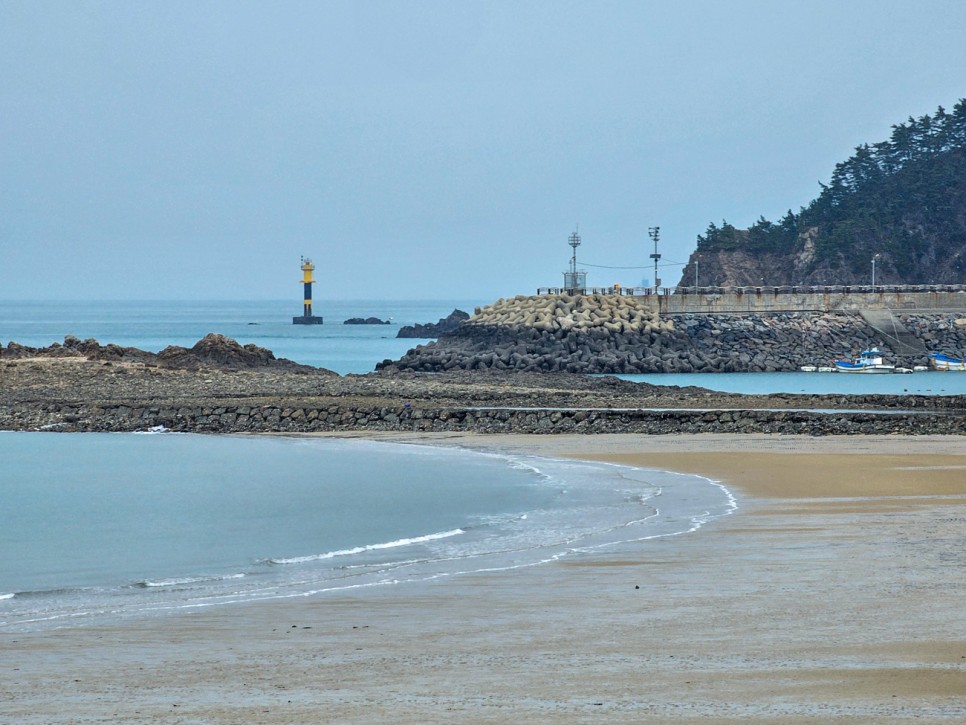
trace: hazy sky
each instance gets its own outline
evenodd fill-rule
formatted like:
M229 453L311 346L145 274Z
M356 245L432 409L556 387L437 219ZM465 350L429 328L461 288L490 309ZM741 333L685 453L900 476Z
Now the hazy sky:
M966 1L829 0L502 1L163 2L0 0L0 299L301 298L299 256L305 254L317 263L315 298L491 299L560 284L571 253L566 239L579 223L582 262L614 266L649 266L648 226L661 226L664 260L683 264L710 220L743 226L804 206L857 144L887 139L891 124L951 106L966 93ZM653 271L587 268L589 285L638 284ZM666 284L678 282L680 265L661 270Z

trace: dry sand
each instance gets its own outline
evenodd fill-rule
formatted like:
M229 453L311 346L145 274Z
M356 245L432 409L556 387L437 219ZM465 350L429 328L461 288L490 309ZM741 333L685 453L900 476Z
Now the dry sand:
M740 509L693 534L628 546L619 551L513 572L474 575L423 585L377 588L364 594L224 607L197 613L96 627L0 637L0 722L306 723L310 722L485 723L547 722L961 722L966 716L966 438L952 437L608 436L438 436L384 435L385 439L593 459L700 474L723 482L736 494Z

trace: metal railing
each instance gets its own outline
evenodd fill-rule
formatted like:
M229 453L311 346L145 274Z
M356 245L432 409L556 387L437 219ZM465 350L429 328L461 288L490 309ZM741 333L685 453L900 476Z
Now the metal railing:
M820 286L799 285L719 286L680 286L672 288L634 287L613 286L609 287L589 287L574 289L558 287L542 287L537 289L537 295L596 295L650 296L656 294L664 296L673 294L682 295L778 295L828 294L893 294L966 293L966 285L959 285L874 285L842 285Z

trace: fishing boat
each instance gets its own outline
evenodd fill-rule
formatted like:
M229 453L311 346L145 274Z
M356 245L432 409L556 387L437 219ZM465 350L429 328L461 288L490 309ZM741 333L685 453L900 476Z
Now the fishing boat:
M837 360L833 363L837 372L870 374L879 373L891 373L895 371L894 365L884 363L882 353L877 348L873 347L860 353L858 357L856 357L851 360Z
M933 353L929 354L930 364L934 370L941 371L966 371L966 357L954 357L939 353Z

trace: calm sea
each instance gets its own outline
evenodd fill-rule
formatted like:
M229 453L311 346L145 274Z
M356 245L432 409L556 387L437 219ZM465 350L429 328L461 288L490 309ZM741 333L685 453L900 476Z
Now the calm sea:
M208 333L224 334L243 344L251 343L272 350L277 357L333 370L341 374L371 372L377 363L387 358L395 359L423 340L395 339L400 326L437 321L458 308L472 315L475 307L486 303L472 300L401 301L370 300L336 301L316 300L314 314L324 317L324 325L292 325L292 317L301 313L301 304L288 301L119 302L48 302L0 301L0 341L39 347L62 341L66 335L157 352L169 345L191 346ZM343 325L344 320L356 317L390 320L391 325Z
M727 490L702 478L617 466L362 441L172 434L85 434L0 432L0 631L17 632L87 624L259 600L270 600L425 581L467 573L528 567L613 546L695 531L708 521L730 513L736 505Z

